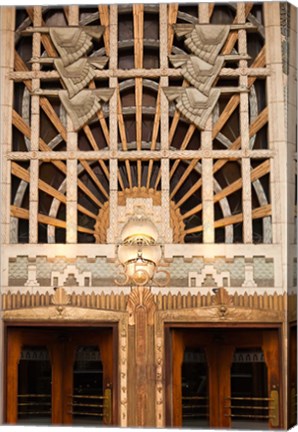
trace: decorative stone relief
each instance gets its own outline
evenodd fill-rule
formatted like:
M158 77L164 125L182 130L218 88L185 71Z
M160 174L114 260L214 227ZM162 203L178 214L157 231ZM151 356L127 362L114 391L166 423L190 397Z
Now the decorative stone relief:
M127 310L129 314L129 325L135 327L135 352L134 350L135 362L134 385L137 398L136 401L136 421L139 426L146 426L146 413L145 406L152 405L152 401L148 399L148 371L150 367L150 361L148 358L148 328L153 326L156 307L154 300L154 297L148 288L138 287L133 289L128 297Z
M151 292L148 288L141 287L137 287L131 291L129 296L127 305L127 309L129 313L129 325L135 325L135 313L138 306L143 306L146 308L148 316L148 324L153 326L154 318L154 314L156 307L154 300L154 297Z
M235 256L231 258L217 257L210 259L196 256L186 260L181 256L176 256L170 259L165 257L164 263L165 269L170 273L171 281L171 287L214 287L225 286L238 288L242 287L253 288L275 288L273 258L262 256L247 257L243 256ZM41 287L58 286L74 286L111 287L115 286L115 260L102 256L79 256L71 258L60 256L53 257L39 256L32 258L28 256L18 256L9 258L8 267L8 287L39 286L26 281L36 281ZM34 276L34 269L31 265L36 267L36 276ZM73 281L70 280L72 274Z
M218 305L218 314L220 319L225 319L228 313L228 307L230 307L234 305L233 300L233 298L231 297L226 289L222 287L219 288L214 290L215 291L215 295L212 300L212 304L214 305Z
M108 59L106 57L102 59L102 62L96 60L92 61L92 58L82 58L78 60L69 66L65 67L61 59L55 59L54 64L68 92L69 97L71 98L77 94L81 90L86 87L89 83L95 76L95 69L91 66L94 65L102 69Z
M105 30L103 26L87 27L51 27L49 30L50 37L61 58L54 59L54 65L66 89L58 91L58 94L62 103L73 123L74 130L77 131L85 124L102 108L99 101L107 102L113 94L114 89L98 89L92 90L86 88L95 75L95 68L102 69L108 60L106 56L96 57L83 57L93 48L92 39L100 40Z
M177 24L173 26L176 34L179 37L185 36L185 44L193 54L212 65L214 65L222 47L226 40L230 30L230 26L226 25L186 24Z
M163 411L164 392L163 383L163 362L164 364L163 357L164 356L163 349L163 341L162 336L158 335L156 336L155 355L155 362L156 374L155 378L156 382L156 423L157 427L162 427Z
M205 61L195 56L189 55L180 54L175 55L169 56L169 58L174 67L181 67L181 71L184 78L192 84L196 88L202 93L208 96L212 86L222 67L223 66L224 58L219 56L216 60L215 65L211 65Z
M252 263L246 263L245 266L245 280L243 284L242 283L242 287L252 288L257 287L257 285L254 280L253 271L254 268Z
M73 63L87 53L92 47L92 38L100 39L102 37L104 30L104 26L91 26L82 28L78 27L50 27L49 31L53 43L58 52L62 59L64 66L67 66Z
M120 361L120 390L121 388L120 404L121 426L123 427L127 426L127 367L128 345L128 337L127 320L122 319L120 323L120 350L119 348L120 354L119 353Z
M193 123L200 129L204 129L207 121L220 95L220 90L216 89L210 90L209 96L206 96L197 89L192 87L186 89L180 88L172 88L163 89L166 95L170 101L175 100L176 102L176 107L187 119Z
M29 287L36 287L40 286L40 285L36 279L36 265L28 265L28 278L24 286Z
M181 71L182 75L193 87L184 88L180 87L171 87L163 89L166 95L170 101L176 101L176 109L200 129L204 129L207 121L217 102L220 95L221 91L212 87L224 63L224 57L219 55L221 49L226 40L230 30L230 26L224 25L177 24L173 26L176 34L179 38L185 36L185 44L191 52L191 55L184 54L172 55L169 58L174 67L181 67Z
M91 286L91 279L92 275L91 272L86 271L80 273L75 265L68 265L63 272L56 271L52 272L51 277L51 285L54 286L72 285L85 286ZM68 283L69 278L72 283Z
M102 107L99 101L101 100L107 102L113 94L114 89L105 89L89 90L85 89L80 92L70 99L68 95L63 90L59 91L59 96L65 108L73 123L74 130L78 130L92 118Z
M195 286L193 287L213 286L217 287L222 286L230 286L230 275L229 271L217 272L213 265L206 265L201 273L195 272L188 272L188 286L190 287Z
M144 187L139 188L133 187L132 189L128 189L118 192L118 197L117 218L115 238L119 238L121 230L128 218L132 216L135 208L143 209L146 215L150 215L150 217L159 230L160 240L162 243L166 242L162 230L162 223L160 215L162 214L161 196L161 192L153 189L148 190ZM97 243L106 243L108 236L112 237L112 230L115 230L115 226L111 227L109 225L109 209L110 203L108 200L100 210L94 227L95 231L94 235ZM185 225L179 208L176 208L174 201L170 201L170 225L173 231L173 243L179 243L183 242Z

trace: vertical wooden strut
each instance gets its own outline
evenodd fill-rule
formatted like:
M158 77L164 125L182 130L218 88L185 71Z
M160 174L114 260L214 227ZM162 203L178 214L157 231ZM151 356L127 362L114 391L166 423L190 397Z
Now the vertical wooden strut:
M143 48L144 26L144 5L140 4L134 4L133 7L134 38L134 56L135 68L143 68ZM136 116L136 138L137 150L142 150L142 106L143 78L135 78L135 94ZM141 160L137 160L137 185L140 189L141 186L142 174L142 167Z

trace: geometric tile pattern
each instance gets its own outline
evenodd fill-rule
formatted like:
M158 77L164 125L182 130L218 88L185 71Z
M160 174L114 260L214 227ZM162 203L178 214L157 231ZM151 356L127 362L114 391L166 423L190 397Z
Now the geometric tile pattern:
M200 275L207 272L209 274L211 268L214 277L218 277L221 274L228 272L231 287L241 287L245 280L245 266L249 264L253 269L253 280L257 287L274 287L274 260L263 256L259 256L248 259L243 256L237 256L233 258L217 257L213 259L205 259L202 257L195 257L191 259L185 259L182 257L176 257L167 261L165 269L171 274L170 286L177 287L185 287L189 286L189 273L194 272L198 274L200 281ZM65 273L70 266L75 266L78 275L88 272L91 276L90 286L98 287L101 286L115 286L114 282L117 272L116 264L101 256L92 258L85 256L80 256L73 259L69 259L60 256L52 258L48 258L44 256L37 256L35 259L27 256L18 256L9 260L9 286L24 286L28 278L28 266L32 265L36 266L36 279L40 286L51 286L51 279L53 272Z

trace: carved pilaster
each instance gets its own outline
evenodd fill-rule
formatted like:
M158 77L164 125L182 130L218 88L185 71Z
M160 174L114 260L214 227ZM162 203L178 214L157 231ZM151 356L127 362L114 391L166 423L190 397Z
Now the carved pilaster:
M164 378L163 374L164 368L164 358L163 339L162 334L156 334L156 340L155 338L156 343L155 348L155 390L156 396L155 394L156 402L156 427L160 428L164 426Z
M150 416L150 412L154 412L154 398L150 397L150 376L152 372L154 362L150 350L150 345L149 341L152 335L154 319L154 314L156 307L153 296L148 288L136 287L131 293L128 299L127 309L129 313L129 325L134 326L135 344L135 354L134 358L135 370L134 392L136 396L134 401L135 409L135 414L134 423L139 426L147 426L154 421Z
M128 345L128 327L126 318L120 321L120 345L119 349L120 369L120 423L122 427L127 427L127 400L128 402L127 395L127 367Z

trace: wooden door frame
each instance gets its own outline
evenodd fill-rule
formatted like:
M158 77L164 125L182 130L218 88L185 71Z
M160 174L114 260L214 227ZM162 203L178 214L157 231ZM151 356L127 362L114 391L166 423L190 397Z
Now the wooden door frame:
M282 323L215 323L172 322L165 322L164 325L165 360L166 369L165 367L165 396L166 402L165 413L166 427L173 427L173 394L172 390L173 386L172 363L172 334L171 330L176 329L191 329L214 330L218 329L243 330L274 330L277 332L278 350L278 357L279 369L278 373L279 383L279 408L280 424L279 429L283 427L284 422L283 401L283 389L282 362L283 361L282 342Z
M92 330L99 330L106 328L111 328L112 338L112 355L113 359L112 376L113 383L112 396L112 410L113 424L117 426L119 417L118 413L119 395L118 371L119 357L118 349L119 339L119 322L111 322L107 321L103 322L85 321L83 323L73 322L60 323L58 322L42 322L32 321L30 322L21 320L23 321L4 322L4 380L3 384L4 386L3 390L4 414L4 422L7 422L7 418L8 408L7 403L8 393L7 395L8 384L7 379L8 369L7 365L8 361L8 344L9 330L15 328L28 330L36 328L40 329L40 331L47 329L66 329L70 330L79 329L86 330L92 328Z

